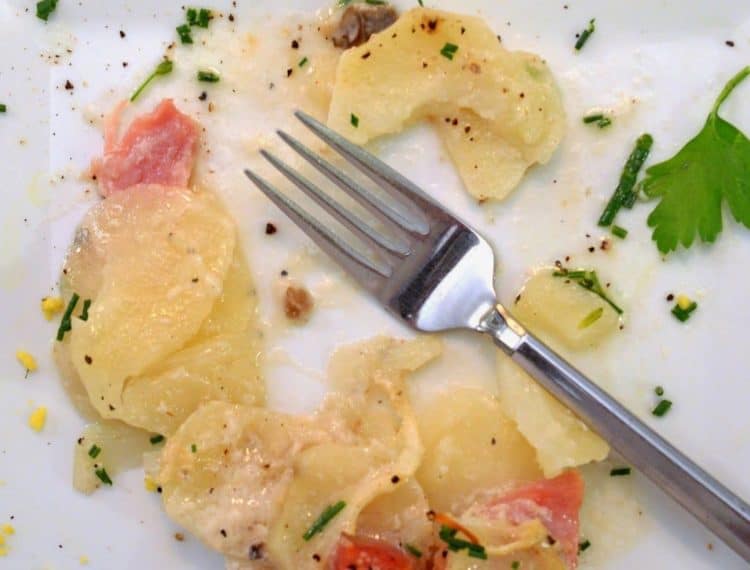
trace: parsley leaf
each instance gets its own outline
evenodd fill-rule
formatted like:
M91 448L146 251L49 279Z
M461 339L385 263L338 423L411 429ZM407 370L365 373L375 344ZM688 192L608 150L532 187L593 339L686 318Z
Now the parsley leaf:
M750 73L749 65L735 75L726 85L717 99L700 133L691 140L672 158L647 169L642 188L647 196L660 198L660 202L648 217L647 224L654 229L652 236L660 252L665 253L676 250L679 244L688 249L695 240L696 232L703 242L713 242L722 229L722 203L725 199L735 220L750 228L750 140L736 127L719 116L719 108L732 92Z
M42 0L36 3L36 16L43 21L47 21L51 13L54 12L57 6L58 0Z

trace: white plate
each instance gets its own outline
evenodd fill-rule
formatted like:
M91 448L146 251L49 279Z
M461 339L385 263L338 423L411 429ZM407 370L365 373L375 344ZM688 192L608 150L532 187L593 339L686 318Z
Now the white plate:
M608 253L586 251L603 235L594 224L636 136L645 130L655 135L654 160L666 158L699 129L715 97L727 79L750 60L750 4L733 0L690 2L505 1L424 0L429 6L484 15L510 48L537 52L547 59L559 81L569 117L569 133L552 164L536 169L506 203L478 208L462 192L460 182L428 128L419 128L378 146L386 159L483 229L496 245L500 260L498 288L502 300L510 301L531 267L573 254L573 263L596 266L613 284L614 293L629 309L626 329L600 353L582 356L578 363L636 412L741 495L750 499L750 416L747 411L745 324L750 310L745 284L750 276L750 234L728 219L717 243L660 259L644 224L650 206L639 206L617 218L631 233ZM0 525L12 517L17 533L9 538L10 554L0 560L2 568L76 568L83 554L94 568L221 568L222 561L191 538L180 544L172 538L177 529L163 514L156 495L146 494L138 471L118 477L115 487L85 498L71 490L72 447L83 423L61 390L48 352L55 327L42 319L38 300L55 289L56 276L73 227L91 201L78 174L101 149L101 134L84 120L84 107L95 101L99 108L127 94L155 63L183 16L179 5L138 0L115 2L62 0L47 26L35 18L31 0L0 0L0 99L9 109L0 119L0 176L4 201L0 213L0 289L2 304L0 371ZM272 406L292 410L311 409L326 390L320 372L335 345L378 333L410 334L359 295L324 258L319 258L295 229L241 180L239 164L225 165L213 180L240 222L268 320L274 321L273 284L280 269L292 266L322 300L309 326L271 336L293 358L270 356L268 374ZM611 568L742 568L742 562L648 484L637 477L637 498L643 508L642 531L633 547L593 566ZM492 348L465 334L450 339L448 363L417 380L423 389L438 383L470 382L491 386ZM241 30L269 29L272 16L327 7L319 1L210 3L233 12ZM238 142L289 120L284 104L267 113L246 103L227 103ZM701 307L686 326L675 322L663 297L683 291L697 298ZM724 107L724 115L747 130L750 126L749 87L743 84ZM596 106L616 109L616 122L606 133L582 126L580 116ZM649 414L656 384L664 385L675 406L666 419L654 420ZM40 435L25 425L30 409L41 404L49 406L49 421ZM21 347L37 355L41 369L27 379L13 355ZM580 54L572 53L573 36L594 16L598 30ZM164 82L153 88L141 109L165 94L194 102L194 93L172 92L179 83ZM265 238L262 228L271 219L281 230L274 239ZM299 262L300 254L314 257L315 264ZM616 513L610 531L619 532ZM75 89L62 88L67 79Z

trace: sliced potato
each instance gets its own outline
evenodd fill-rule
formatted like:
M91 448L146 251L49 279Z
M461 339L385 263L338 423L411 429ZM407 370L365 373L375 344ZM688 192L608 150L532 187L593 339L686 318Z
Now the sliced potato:
M424 458L417 472L417 479L424 489L432 509L457 513L467 506L473 497L481 491L501 487L507 483L538 479L541 474L536 462L534 450L519 432L514 423L506 417L499 403L492 395L479 390L460 388L443 393L418 413L419 430L425 449Z
M479 199L502 199L516 186L529 166L547 161L563 136L564 118L560 97L545 63L536 55L504 50L492 30L481 19L425 8L416 8L403 14L396 23L383 32L374 35L363 45L346 51L339 62L328 121L332 127L360 145L380 136L398 132L410 124L428 117L436 123L469 192ZM447 57L444 48L453 44L458 49Z

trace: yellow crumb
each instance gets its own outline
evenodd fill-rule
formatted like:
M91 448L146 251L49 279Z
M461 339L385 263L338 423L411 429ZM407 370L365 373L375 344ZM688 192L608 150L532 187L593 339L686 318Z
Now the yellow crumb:
M0 547L4 546L6 541L5 537L1 534L0 535Z
M29 418L28 423L29 425L34 431L39 432L44 428L46 422L47 412L47 408L43 406L40 406L32 412Z
M82 565L86 565L89 563L89 559L87 556L83 555L79 557L79 563Z
M60 297L44 297L41 302L41 309L44 315L47 320L51 320L55 314L61 312L64 308L64 300Z
M0 546L0 557L4 557L7 556L8 552L8 548L5 546Z
M15 534L15 530L13 526L10 524L4 524L0 529L3 533L7 535L11 535Z
M144 479L144 488L149 492L154 492L157 490L158 486L156 482L151 478L151 477L147 476Z
M32 372L38 369L37 363L35 359L29 352L22 350L18 350L16 353L16 357L17 359L27 371Z
M688 310L693 302L690 298L685 295L681 294L677 296L677 305L683 310Z

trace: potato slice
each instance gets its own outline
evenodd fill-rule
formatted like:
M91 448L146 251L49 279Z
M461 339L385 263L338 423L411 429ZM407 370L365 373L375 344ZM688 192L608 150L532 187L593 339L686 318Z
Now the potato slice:
M518 184L525 171L533 164L546 162L560 142L564 131L564 114L559 94L545 63L536 55L505 50L491 29L481 19L425 8L416 8L403 14L396 23L383 32L374 35L363 45L346 51L339 62L328 121L330 126L358 144L363 144L379 136L398 132L411 123L427 118L435 122L469 192L479 199L502 199ZM446 57L444 47L452 44L458 48L451 57Z
M519 432L515 425L504 413L497 399L485 392L472 389L458 388L439 395L434 401L418 412L419 429L425 448L424 458L417 472L417 479L424 489L431 506L434 510L458 513L465 508L474 496L481 491L501 487L510 482L538 479L541 474L536 462L534 450Z
M569 410L542 388L507 356L498 352L498 380L500 404L506 415L515 421L520 431L535 448L537 459L546 477L555 476L566 468L605 459L609 452L609 446ZM554 268L546 267L540 269L526 282L514 307L513 314L523 324L546 341L571 349L591 348L606 340L619 326L619 316L609 305L593 292L563 278L553 276ZM582 327L588 315L601 311L601 316L588 326Z
M93 301L87 322L74 317L69 339L71 360L88 392L91 402L102 416L117 418L125 383L185 345L199 330L222 291L222 284L231 263L235 245L234 225L215 197L208 193L150 185L138 187L112 195L89 212L78 233L79 237L69 260L70 287ZM99 269L84 278L85 270L77 268L77 262L90 267L94 258Z

